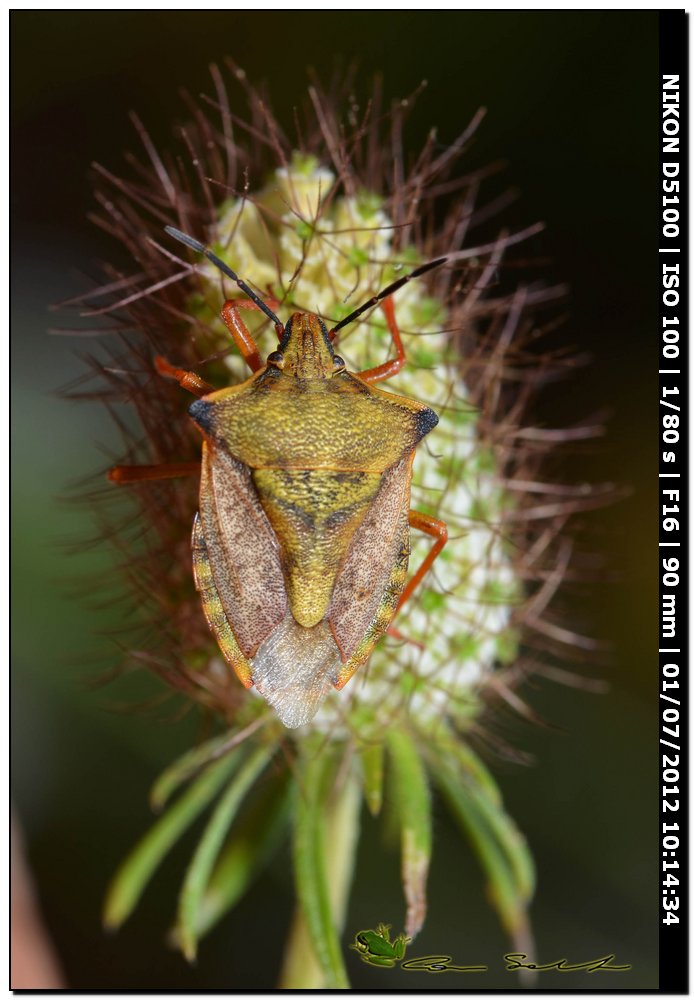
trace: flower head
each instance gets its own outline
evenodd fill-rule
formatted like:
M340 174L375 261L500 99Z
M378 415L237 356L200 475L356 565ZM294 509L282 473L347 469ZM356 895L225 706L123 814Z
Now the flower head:
M234 901L291 818L299 908L283 982L297 985L292 958L297 949L313 956L316 985L346 985L337 933L343 913L361 797L375 814L381 808L384 774L391 783L400 826L407 934L414 937L424 921L431 836L429 784L433 779L485 865L493 902L510 933L525 941L533 867L523 839L504 810L495 782L470 744L486 693L493 691L524 710L514 687L525 669L521 641L531 628L544 647L570 644L574 636L549 615L570 554L560 529L587 500L543 481L539 471L550 435L525 423L528 402L538 387L567 364L563 359L533 354L547 309L564 291L529 279L515 285L505 264L518 244L539 230L489 232L488 211L477 206L486 171L460 171L479 115L452 146L440 149L433 135L409 167L402 140L407 101L383 116L375 102L360 110L352 98L342 109L317 88L309 88L310 108L289 139L240 71L233 70L249 107L243 116L215 68L212 112L195 107L193 123L180 130L176 155L161 156L138 121L147 159L128 180L99 169L100 223L120 240L134 264L85 299L119 326L109 365L96 364L109 405L129 408L123 427L126 463L194 463L199 456L200 438L186 417L182 389L156 372L160 354L218 388L241 382L248 374L218 313L234 288L207 259L185 252L162 233L165 224L195 235L262 296L273 298L281 322L298 310L316 314L334 326L382 289L428 260L445 255L447 264L401 286L393 300L407 362L387 388L433 407L440 424L416 453L411 506L448 524L449 542L388 635L345 689L330 691L309 723L289 733L252 688L246 690L227 666L203 616L191 573L190 529L197 506L198 478L129 485L125 504L137 511L137 543L126 547L125 570L142 598L137 656L178 690L216 714L225 732L182 758L157 783L152 796L160 807L183 782L192 782L124 864L110 891L106 919L113 926L126 918L170 843L214 799L218 802L185 876L176 934L184 954L194 955L198 940ZM375 307L338 332L335 345L350 371L359 372L385 362L393 350L384 312ZM278 344L272 325L262 313L250 312L243 318L265 356ZM424 561L432 541L413 532L411 568ZM282 743L292 765L267 777L267 764ZM253 857L241 864L238 843L255 832ZM263 774L260 801L245 799Z

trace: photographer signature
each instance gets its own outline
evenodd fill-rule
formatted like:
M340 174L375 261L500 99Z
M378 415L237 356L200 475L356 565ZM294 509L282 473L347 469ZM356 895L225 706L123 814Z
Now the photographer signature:
M401 934L391 942L389 932L391 926L379 924L376 930L359 931L352 946L366 964L379 967L398 967L406 971L423 971L435 974L447 972L488 972L488 965L455 965L449 955L429 955L405 959L405 952L410 939ZM572 963L563 958L542 965L530 960L526 953L505 953L506 971L523 973L529 971L536 973L552 971L561 972L628 972L633 966L613 964L616 955L610 954L578 963Z
M506 963L506 971L522 971L545 972L549 971L568 972L578 972L582 971L590 973L601 971L610 972L622 972L631 970L631 965L617 965L612 963L615 958L614 953L580 963L571 963L563 958L553 962L542 964L529 961L525 953L510 953L503 956ZM400 968L407 971L424 971L432 973L453 972L488 972L488 966L480 965L453 965L451 956L441 955L431 955L407 959L399 963Z

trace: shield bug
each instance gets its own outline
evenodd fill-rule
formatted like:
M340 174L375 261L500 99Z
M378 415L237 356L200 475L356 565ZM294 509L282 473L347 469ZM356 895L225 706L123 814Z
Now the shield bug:
M217 390L195 375L156 358L155 369L199 397L187 411L204 436L199 502L192 535L193 571L206 619L226 660L246 687L255 686L289 729L308 723L331 688L341 689L364 662L447 542L446 524L409 508L412 467L416 446L438 423L437 415L425 404L374 387L399 372L406 359L391 297L402 285L446 261L444 257L422 265L373 296L330 330L316 314L296 311L284 325L273 311L274 300L263 300L221 260L198 241L168 226L167 233L206 257L237 284L248 298L226 301L221 315L253 375L246 382ZM376 367L353 374L333 349L334 335L366 311L381 304L397 356ZM264 362L239 312L241 308L261 310L275 325L279 343ZM196 465L116 466L108 474L115 483L172 477L199 470ZM407 582L411 526L435 538L429 554Z

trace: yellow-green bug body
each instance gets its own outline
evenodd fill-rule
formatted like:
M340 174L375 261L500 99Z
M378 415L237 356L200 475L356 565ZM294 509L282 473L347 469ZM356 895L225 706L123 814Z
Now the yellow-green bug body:
M427 405L375 389L336 362L326 328L316 316L298 313L290 319L280 344L281 364L271 363L242 384L207 395L191 405L190 413L205 433L199 519L194 530L194 570L208 621L226 657L246 687L254 684L290 728L307 722L332 684L340 689L366 659L394 616L405 582L409 550L409 504L411 471L415 447L438 419Z
M231 269L200 244L176 230L167 231L209 258L239 285L251 301L227 300L221 314L254 375L243 383L219 390L156 358L155 369L201 397L188 410L204 436L198 513L192 539L194 574L205 616L224 656L246 687L255 686L289 729L308 723L331 688L342 688L363 663L446 542L445 524L409 509L412 464L417 443L439 423L436 414L425 404L375 388L373 383L395 374L406 361L390 297L403 283L444 261L426 264L392 284L329 331L319 317L299 311L284 326L268 306ZM382 302L398 357L359 374L349 372L331 345L335 332L377 302ZM275 323L280 345L263 364L254 341L237 313L242 307L262 310ZM429 554L406 586L411 526L418 527L437 538ZM111 479L119 482L181 474L181 467L145 467L147 471L121 466L111 470Z

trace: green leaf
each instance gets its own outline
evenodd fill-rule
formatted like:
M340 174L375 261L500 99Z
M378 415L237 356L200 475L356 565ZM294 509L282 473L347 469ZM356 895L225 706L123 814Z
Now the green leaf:
M296 805L293 845L297 893L315 955L323 972L325 989L348 989L349 985L332 910L326 867L325 836L326 805L331 793L336 770L334 756L324 744L318 748L314 742L304 752Z
M534 866L525 840L499 800L496 804L486 790L482 790L470 777L470 772L462 773L458 761L443 752L438 757L433 771L435 779L455 819L467 834L487 876L491 899L506 930L515 936L527 926L527 905L534 887Z
M199 911L204 893L209 883L211 873L225 837L243 798L274 752L275 744L259 747L247 757L237 774L233 777L213 813L202 835L185 875L179 899L178 917L176 929L182 952L189 961L194 960L197 950L197 939L196 926L199 921Z
M238 752L234 752L208 767L175 803L155 823L122 863L115 875L107 892L104 909L104 925L111 930L119 927L129 916L137 904L148 882L165 856L184 832L214 797L239 763Z
M289 779L289 771L285 770L277 777L264 783L259 795L245 815L241 817L232 838L219 856L200 904L195 927L196 936L199 940L237 903L260 870L277 849L288 822L291 786Z
M502 798L497 784L492 774L477 754L466 744L453 738L446 750L455 757L469 777L472 784L477 786L480 792L484 794L495 807L502 807Z
M413 938L422 927L426 914L426 884L432 848L431 805L425 770L416 746L409 734L402 730L394 729L389 731L387 741L393 769L394 789L401 833L402 867L403 886L407 903L406 934Z
M362 767L364 792L367 805L371 814L376 817L380 812L383 799L384 757L384 748L382 743L375 743L364 746L360 751L360 756Z
M156 811L160 811L175 791L201 768L205 766L230 739L230 734L226 732L188 751L166 768L162 774L156 780L150 792L150 806Z
M531 899L535 888L535 866L526 840L513 820L502 806L495 806L476 790L470 789L469 793L482 817L486 821L506 859L511 870L519 897L524 905Z
M344 927L358 841L362 793L362 777L355 766L349 766L346 773L339 764L341 777L340 788L335 790L333 781L326 785L327 792L323 814L324 819L323 840L329 847L329 861L325 869L330 910L336 934L340 934ZM279 988L289 990L323 989L325 980L323 969L319 963L310 930L302 908L298 906L295 912L285 950Z

